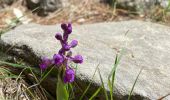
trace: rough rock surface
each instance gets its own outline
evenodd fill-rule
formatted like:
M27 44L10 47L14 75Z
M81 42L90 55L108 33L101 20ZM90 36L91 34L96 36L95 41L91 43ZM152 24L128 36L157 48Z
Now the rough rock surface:
M116 74L116 83L115 85L116 89L114 93L119 99L125 99L130 91L133 84L137 75L141 68L144 68L135 87L133 93L135 100L139 100L148 99L154 100L166 95L170 92L170 32L170 28L166 26L148 22L145 22L133 20L131 21L116 22L104 23L93 24L78 26L73 26L73 34L71 35L71 39L78 39L79 44L74 50L74 54L82 54L85 60L83 64L78 66L78 70L77 77L88 82L88 81L92 80L96 84L100 84L100 79L97 73L93 80L92 76L98 64L101 71L101 74L104 81L105 85L107 85L107 79L108 75L112 68L114 61L116 53L120 51L124 47L125 51L118 67ZM16 29L2 35L1 38L0 45L2 45L7 49L11 47L10 53L23 58L27 61L31 63L38 64L39 57L45 56L52 57L55 52L60 48L59 43L54 37L55 33L61 31L60 26L58 25L53 25L49 26L33 24L18 26ZM170 96L165 98L165 100L169 100ZM127 30L129 32L126 34Z

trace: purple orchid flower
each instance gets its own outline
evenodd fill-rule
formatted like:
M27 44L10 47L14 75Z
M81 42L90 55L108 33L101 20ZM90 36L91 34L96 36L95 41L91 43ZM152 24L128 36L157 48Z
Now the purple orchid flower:
M54 54L53 58L54 62L54 64L58 66L62 64L64 60L63 56L59 54Z
M55 38L60 41L61 45L61 49L58 52L58 54L54 54L53 59L54 60L50 60L46 58L44 58L42 59L42 63L40 64L40 68L44 70L45 69L51 64L56 65L54 66L59 66L63 65L64 67L64 71L62 72L65 72L64 75L63 79L64 83L70 83L74 81L75 77L75 73L73 69L69 67L69 62L79 63L79 64L83 63L83 57L81 55L77 55L73 57L72 58L72 53L71 48L73 48L77 46L78 45L78 41L76 40L72 40L71 43L68 43L68 38L69 36L72 32L72 27L71 23L67 24L63 23L62 25L61 23L61 27L63 31L63 35L60 33L56 33Z

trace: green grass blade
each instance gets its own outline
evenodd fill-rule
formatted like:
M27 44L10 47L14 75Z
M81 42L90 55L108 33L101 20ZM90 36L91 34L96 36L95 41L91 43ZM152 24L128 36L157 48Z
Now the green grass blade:
M22 74L26 69L25 67L20 73L17 78L16 81L16 83Z
M136 78L131 90L128 97L128 100L130 100L132 93L136 84L140 74L141 74L141 73L143 69L142 67Z
M102 89L103 88L106 99L106 100L110 100L108 98L107 92L105 88L103 80L99 69L98 70L98 71L102 85Z
M108 84L110 91L110 96L111 100L113 100L113 90L115 77L115 73L118 63L117 65L118 61L118 55L116 55L114 66L112 70L114 71L110 73L110 77L108 79ZM111 83L110 80L111 76L112 78Z
M1 64L3 64L15 67L20 68L26 68L22 65L16 64L3 61L0 61Z
M40 81L40 83L49 75L54 68L54 65L42 78Z
M0 76L0 79L9 78L18 78L18 76L17 75L13 75L9 76L10 75L6 75L4 76Z
M26 68L30 69L28 68L35 69L37 68L32 68L24 65L16 64L3 61L0 61L1 64L3 64L17 68Z
M103 87L99 87L96 91L90 98L89 100L93 100L93 98L97 96L97 95L100 91L102 88Z
M32 69L29 67L29 69L31 73L34 77L36 82L39 83L40 83L39 79L38 79Z
M0 68L0 72L4 72L8 74L12 74L9 69L4 68Z
M87 87L86 89L81 96L79 100L82 100L84 96L87 92L90 87L92 82L90 82Z
M90 82L87 87L86 89L81 96L79 100L82 100L85 94L86 94L92 83L93 82ZM95 74L96 73L99 66L99 64L98 64L92 77L92 80L94 78Z
M69 87L69 91L68 89L70 96L69 94L70 98L69 96L70 99L75 98L75 96L72 84L70 82L68 85Z
M114 88L115 77L116 69L119 63L121 56L119 58L118 55L116 55L115 64L113 65L115 65L113 69L114 69L113 74L112 72L112 77L111 88L110 95L111 93L110 97L111 95L111 100L113 100L113 94L112 96Z
M10 70L2 67L1 69L0 67L0 72L3 74L1 75L0 76L1 79L8 78L14 78L18 77L18 76L10 72Z
M124 51L124 50L125 49L121 50L120 55L119 57L118 54L116 56L113 68L112 69L111 73L110 73L108 78L110 79L115 71L118 65L119 64Z
M115 58L114 65L111 72L110 73L108 77L108 84L110 92L110 99L113 100L113 93L114 87L115 75L117 67L120 62L120 60L123 54L124 50L124 48L120 53L120 55L117 54ZM111 82L110 80L111 78Z
M112 84L109 78L108 80L108 84L110 92L110 96L111 100L113 100L113 91Z

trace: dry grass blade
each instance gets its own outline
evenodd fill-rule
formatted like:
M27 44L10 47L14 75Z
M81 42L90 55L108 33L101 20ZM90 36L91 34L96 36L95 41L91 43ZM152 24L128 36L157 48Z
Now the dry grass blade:
M34 90L31 90L31 92L25 91L26 87L28 87L28 84L22 79L20 78L16 83L16 80L12 78L3 78L5 79L0 79L0 85L1 83L0 88L0 93L2 98L3 96L3 99L0 99L1 100L24 100L22 99L31 100L41 100L39 99L40 97L36 94L38 93Z

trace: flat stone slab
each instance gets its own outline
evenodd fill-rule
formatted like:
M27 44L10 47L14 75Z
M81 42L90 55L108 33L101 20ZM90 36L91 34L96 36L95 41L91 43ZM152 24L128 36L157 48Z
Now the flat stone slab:
M154 100L166 95L170 92L170 28L166 26L153 23L134 20L130 21L114 22L107 23L103 23L84 25L79 26L73 25L73 32L70 39L76 39L79 41L79 45L73 50L74 54L79 54L83 55L85 60L83 64L78 66L77 77L83 80L88 81L92 80L95 84L100 84L100 79L98 74L95 75L94 79L91 79L98 64L101 71L101 74L104 81L105 85L107 85L107 78L113 66L115 58L116 53L120 51L123 47L125 51L123 55L119 65L117 69L116 76L115 86L116 88L114 94L121 99L125 99L128 95L137 76L137 75L142 67L143 70L139 77L138 81L134 89L133 93L134 97L142 99L149 99ZM45 56L52 57L54 53L58 51L60 47L59 43L54 37L56 32L62 32L59 25L47 25L29 24L27 25L22 25L11 31L6 33L1 36L0 44L6 48L6 49L11 48L10 53L19 57L23 58L27 61L33 64L38 64L40 57ZM165 98L165 100L170 100L170 96Z

